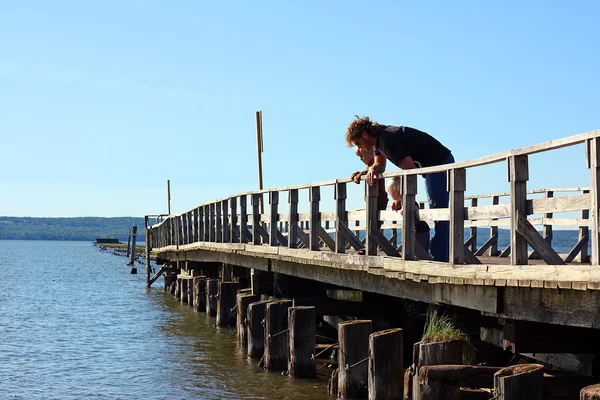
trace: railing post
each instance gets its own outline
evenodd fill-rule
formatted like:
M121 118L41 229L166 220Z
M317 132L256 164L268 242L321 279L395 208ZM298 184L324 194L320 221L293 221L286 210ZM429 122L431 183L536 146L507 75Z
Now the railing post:
M187 216L187 244L189 244L194 242L193 237L194 232L193 229L193 220L192 215L193 215L192 211L188 211Z
M548 243L550 244L552 243L553 233L553 228L551 224L543 224L543 236ZM548 189L545 193L546 198L551 198L554 196L554 192ZM553 213L546 213L544 218L551 218L553 217Z
M494 236L495 235L497 236L497 240L495 242L490 248L489 252L490 256L494 256L495 257L499 255L498 246L498 239L499 241L498 232L498 226L493 226L491 227L490 228L490 238ZM492 199L492 205L498 205L499 203L499 196L493 196ZM496 221L499 219L492 219L492 221Z
M238 218L237 217L237 198L232 196L229 200L230 212L230 231L229 242L234 244L235 240L235 234L237 227Z
M406 175L402 177L403 218L402 227L402 255L404 260L411 261L415 259L415 248L416 206L417 182L417 175Z
M288 241L288 248L296 248L297 243L298 215L298 189L290 189L288 197L289 207L289 218Z
M187 220L187 213L182 213L181 216L181 228L182 234L181 239L182 239L180 244L184 245L188 243L188 234L187 229L188 225Z
M270 216L269 246L278 246L278 224L279 220L278 205L279 195L278 191L269 191Z
M247 204L247 195L241 195L240 198L240 243L248 243L247 230L248 223Z
M222 242L223 226L222 204L219 200L215 204L216 215L215 234L216 239L215 241L219 243Z
M228 200L226 199L222 201L222 220L223 218L222 225L222 242L225 243L229 243L230 239L229 238L230 232L229 211L229 207Z
M582 240L585 235L588 235L588 242L581 248L580 252L575 259L581 263L588 263L589 261L588 247L589 239L589 226L580 226L578 230L578 241ZM589 219L589 214L590 214L589 210L581 210L581 219ZM591 192L588 190L583 190L582 193L587 194Z
M261 244L261 236L259 233L261 219L260 206L261 202L262 204L263 197L262 193L254 193L251 198L252 200L252 228L253 244L257 245Z
M449 186L448 189L450 197L449 201L450 213L450 249L449 260L452 264L459 265L464 264L465 257L464 256L464 193L466 189L466 171L463 167L458 169L452 169L448 171L448 177L447 181Z
M215 242L216 240L216 233L215 229L216 217L216 206L214 202L209 205L210 209L210 223L209 221L210 234L209 232L210 237L209 241L211 242Z
M347 190L346 183L339 183L335 182L334 192L336 203L336 217L335 226L336 230L335 239L336 253L345 253L346 240L341 232L340 224L347 226L348 222L346 208Z
M521 235L517 233L518 221L518 216L525 218L527 217L527 194L528 168L528 155L508 156L509 177L511 198L511 265L526 265L528 262L528 243Z
M193 242L198 242L199 240L199 214L199 210L200 209L196 208L193 211L193 223L194 225L193 230L194 234L193 238Z
M476 226L474 227L470 227L469 231L470 237L474 238L471 243L470 246L470 251L474 253L476 252L477 248L477 228ZM476 197L472 197L474 198L471 198L471 207L477 207L478 203L478 199ZM463 205L464 207L464 202Z
M311 186L309 189L310 213L310 220L309 245L310 243L309 249L315 251L319 251L319 241L318 228L321 224L320 217L319 203L320 203L320 186Z
M203 206L204 212L204 226L203 233L204 237L203 241L208 242L210 241L210 204L209 206L208 204Z
M588 162L588 166L590 169L590 176L591 182L590 189L591 201L590 205L591 211L591 228L592 234L590 237L592 244L591 265L598 265L600 262L600 215L599 211L600 203L600 138L598 137L587 140Z
M381 183L380 179L375 179L372 186L368 185L366 182L364 183L366 200L366 229L365 233L366 237L365 249L366 255L377 256L377 243L370 234L373 231L378 230L379 215L378 204L378 187Z

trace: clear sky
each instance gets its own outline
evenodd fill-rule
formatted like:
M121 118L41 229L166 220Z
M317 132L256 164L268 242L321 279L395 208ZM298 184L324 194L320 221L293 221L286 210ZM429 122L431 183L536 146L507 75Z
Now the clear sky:
M356 113L386 124L411 126L429 132L452 150L457 160L466 160L600 128L600 2L594 1L388 1L170 1L0 1L0 216L135 216L166 212L166 179L171 179L172 212L182 212L206 201L257 188L255 110L263 110L265 151L263 155L264 187L288 186L346 177L363 166L344 142L345 129ZM533 157L530 188L590 185L581 145L574 149ZM468 195L507 190L504 164L468 172ZM352 199L360 207L361 194Z

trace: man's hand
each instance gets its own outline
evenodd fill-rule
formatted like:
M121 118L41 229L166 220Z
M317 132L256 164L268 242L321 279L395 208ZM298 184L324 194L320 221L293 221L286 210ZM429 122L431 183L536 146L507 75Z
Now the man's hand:
M354 183L359 184L361 176L365 175L367 173L366 169L365 171L358 171L352 174L350 178Z
M392 204L392 209L393 211L397 211L402 210L402 200L394 200Z
M366 183L370 186L372 186L374 182L375 179L377 179L378 171L377 173L374 167L375 166L372 166L368 168L367 173L365 179Z

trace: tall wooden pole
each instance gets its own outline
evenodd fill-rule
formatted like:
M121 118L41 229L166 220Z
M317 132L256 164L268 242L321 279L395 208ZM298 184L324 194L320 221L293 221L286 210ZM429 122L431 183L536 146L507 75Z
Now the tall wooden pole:
M257 148L258 170L258 186L259 190L263 189L262 164L262 153L264 149L263 143L262 132L262 111L256 111L256 122L257 144ZM261 214L264 213L264 206L262 201L260 205L260 210Z
M167 180L167 184L168 198L168 215L172 214L171 213L171 201L170 184L170 180Z

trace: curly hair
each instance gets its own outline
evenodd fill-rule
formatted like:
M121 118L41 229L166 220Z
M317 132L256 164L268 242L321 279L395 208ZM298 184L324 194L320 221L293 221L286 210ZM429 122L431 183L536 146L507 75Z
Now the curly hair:
M348 147L352 147L355 141L361 137L364 131L370 136L375 136L377 127L379 125L377 122L371 121L369 117L362 117L362 118L355 114L355 120L351 122L347 129L345 138L346 140L346 144Z

